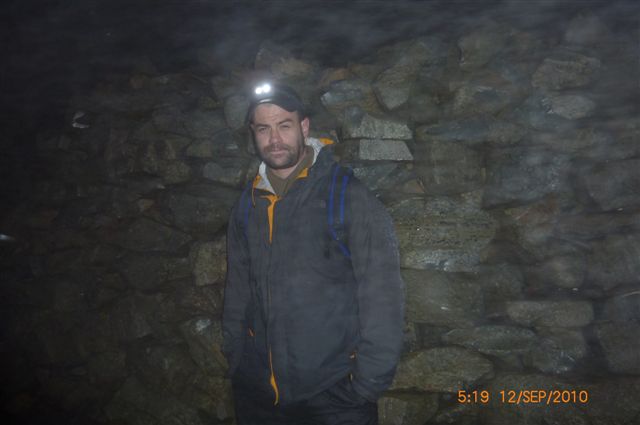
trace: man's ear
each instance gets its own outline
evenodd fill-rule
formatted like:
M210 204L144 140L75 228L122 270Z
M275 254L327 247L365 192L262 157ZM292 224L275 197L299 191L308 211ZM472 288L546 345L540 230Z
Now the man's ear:
M309 134L309 132L310 122L308 117L305 117L301 122L302 133L303 133L304 138L307 138Z

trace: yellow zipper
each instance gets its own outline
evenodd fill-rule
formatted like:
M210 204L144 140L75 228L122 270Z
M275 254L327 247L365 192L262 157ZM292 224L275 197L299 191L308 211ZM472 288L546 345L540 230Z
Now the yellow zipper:
M270 383L275 393L275 398L274 405L277 405L279 401L279 392L278 388L273 369L272 360L272 355L270 347L269 349L269 362L271 374L270 377Z

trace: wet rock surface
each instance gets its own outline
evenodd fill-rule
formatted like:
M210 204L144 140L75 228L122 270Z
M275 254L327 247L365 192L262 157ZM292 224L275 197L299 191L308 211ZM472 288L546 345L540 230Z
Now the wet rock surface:
M222 351L221 317L226 265L225 229L230 209L259 164L245 122L248 85L259 78L274 78L296 87L309 107L313 135L333 137L336 153L386 205L396 225L407 296L405 349L392 388L379 400L380 424L417 425L449 423L454 425L549 424L622 425L640 421L640 345L640 224L638 88L637 5L629 1L552 5L506 1L499 7L416 2L345 4L331 36L319 30L337 18L325 21L317 3L269 2L253 7L250 2L227 7L244 19L217 23L226 36L149 56L130 57L119 51L125 66L109 68L109 74L65 101L56 132L42 127L20 150L27 160L3 153L0 180L10 200L0 211L0 313L3 325L0 357L4 363L3 414L17 423L148 424L234 424L230 384ZM509 390L588 391L589 403L508 403ZM490 390L489 406L456 401L457 391ZM233 21L264 32L254 41L234 36ZM197 19L194 4L188 15L196 28L212 27L204 14ZM169 68L163 61L179 50L185 62ZM263 27L270 20L285 22L276 32ZM381 22L401 23L389 36ZM43 82L30 76L35 89Z

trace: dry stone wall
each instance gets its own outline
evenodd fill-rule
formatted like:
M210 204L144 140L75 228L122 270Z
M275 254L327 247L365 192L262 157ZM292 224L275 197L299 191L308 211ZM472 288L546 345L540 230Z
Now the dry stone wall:
M244 121L246 84L260 77L281 80L297 88L311 107L313 135L336 139L336 153L385 203L397 226L407 298L405 351L392 386L379 403L381 424L632 424L640 420L640 127L637 102L638 34L613 34L599 18L579 16L568 23L560 40L499 23L480 24L457 39L427 37L396 42L340 68L326 69L279 46L265 42L256 57L254 69L239 68L226 75L205 75L188 72L164 75L149 70L106 81L91 94L74 100L65 134L40 137L36 144L39 169L29 199L5 214L1 229L15 239L2 242L3 399L5 411L19 419L36 410L44 415L65 414L87 424L208 424L233 422L233 408L221 345L220 317L226 267L225 230L230 207L258 166ZM507 403L499 392L511 390L588 391L589 403ZM458 391L487 391L491 400L460 402Z

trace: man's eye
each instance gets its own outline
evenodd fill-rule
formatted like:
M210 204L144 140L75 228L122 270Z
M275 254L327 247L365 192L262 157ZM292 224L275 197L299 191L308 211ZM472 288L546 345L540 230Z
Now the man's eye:
M267 130L267 128L265 127L260 127L257 129L258 133L264 134Z
M282 125L280 128L284 130L286 130L290 129L291 126L287 124L288 125Z

